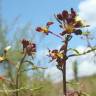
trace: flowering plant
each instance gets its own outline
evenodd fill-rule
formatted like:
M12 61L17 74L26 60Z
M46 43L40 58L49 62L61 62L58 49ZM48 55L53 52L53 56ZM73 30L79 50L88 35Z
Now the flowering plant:
M90 26L84 23L82 19L80 19L76 11L72 8L71 7L70 12L66 10L64 10L60 13L56 15L55 16L54 14L55 18L59 24L59 26L63 32L62 32L58 35L53 32L50 29L49 31L49 26L44 27L46 28L45 29L41 27L37 27L36 30L38 32L44 33L44 34L48 35L49 33L57 37L58 37L63 40L63 44L59 50L56 49L52 50L49 49L49 55L47 56L51 57L51 61L55 60L57 63L57 68L62 71L63 77L63 88L64 96L74 96L74 94L68 95L67 91L66 82L66 62L70 57L83 55L93 51L96 50L96 46L95 48L91 48L91 50L87 50L86 52L82 53L81 54L78 50L71 48L68 49L68 45L70 40L71 40L74 35L78 36L79 35L84 35L84 32L82 32L82 28L88 27ZM69 50L73 51L76 53L74 54L69 54L69 55L67 54ZM52 22L51 25L53 24ZM48 24L47 22L46 26L47 24ZM79 96L79 94L77 95Z

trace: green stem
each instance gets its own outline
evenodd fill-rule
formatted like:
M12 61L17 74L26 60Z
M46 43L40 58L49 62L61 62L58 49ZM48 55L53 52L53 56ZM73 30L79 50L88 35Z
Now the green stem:
M16 89L19 89L19 77L21 68L26 56L26 52L20 62L19 68L17 69L16 82ZM19 96L19 92L17 90L16 92L16 96Z

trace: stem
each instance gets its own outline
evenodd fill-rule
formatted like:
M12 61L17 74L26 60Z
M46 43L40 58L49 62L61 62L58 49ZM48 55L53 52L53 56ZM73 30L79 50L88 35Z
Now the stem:
M60 36L50 31L49 32L49 33L63 40L64 39Z
M21 68L24 60L26 56L26 52L20 62L19 68L17 69L16 82L16 89L19 89L19 77ZM16 91L16 96L20 96L19 95L18 93L20 92Z
M64 96L66 96L66 62L63 66L63 71L62 69L63 77L63 92Z
M62 71L63 75L63 92L64 96L66 96L66 90L67 92L66 83L66 62L67 58L66 60L67 50L68 44L68 40L66 40L65 43L66 47L64 51L64 57L63 55L64 59L63 57L64 61L63 67Z

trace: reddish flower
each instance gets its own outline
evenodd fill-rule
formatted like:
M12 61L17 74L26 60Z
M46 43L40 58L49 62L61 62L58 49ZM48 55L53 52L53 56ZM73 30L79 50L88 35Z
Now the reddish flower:
M69 15L68 12L69 11L64 10L62 13L63 19L67 19Z
M55 23L51 22L47 22L46 26L49 26Z
M23 45L23 48L25 48L29 45L29 41L25 39L24 39L21 41Z
M72 24L72 26L75 22L75 19L70 17L66 19L66 20L68 24Z
M57 14L57 18L60 20L63 20L63 18L62 14L58 13L60 14Z
M37 27L36 30L36 31L41 32L42 32L42 28L41 27Z
M34 43L32 43L27 40L23 39L22 41L23 47L23 52L25 52L29 55L32 55L33 52L36 52L36 44Z
M49 26L44 26L46 27L37 27L36 30L37 32L41 32L46 34L47 36L49 32L48 27Z
M72 7L71 10L71 14L72 18L75 18L76 17L76 13Z
M32 53L36 52L36 44L32 43L31 43L27 46L26 51L26 52L29 56L33 54Z

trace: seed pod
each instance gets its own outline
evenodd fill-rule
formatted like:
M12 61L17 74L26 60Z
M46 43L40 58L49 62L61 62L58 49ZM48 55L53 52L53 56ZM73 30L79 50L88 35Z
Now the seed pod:
M73 32L75 33L73 34L78 35L82 35L82 30L79 29Z

